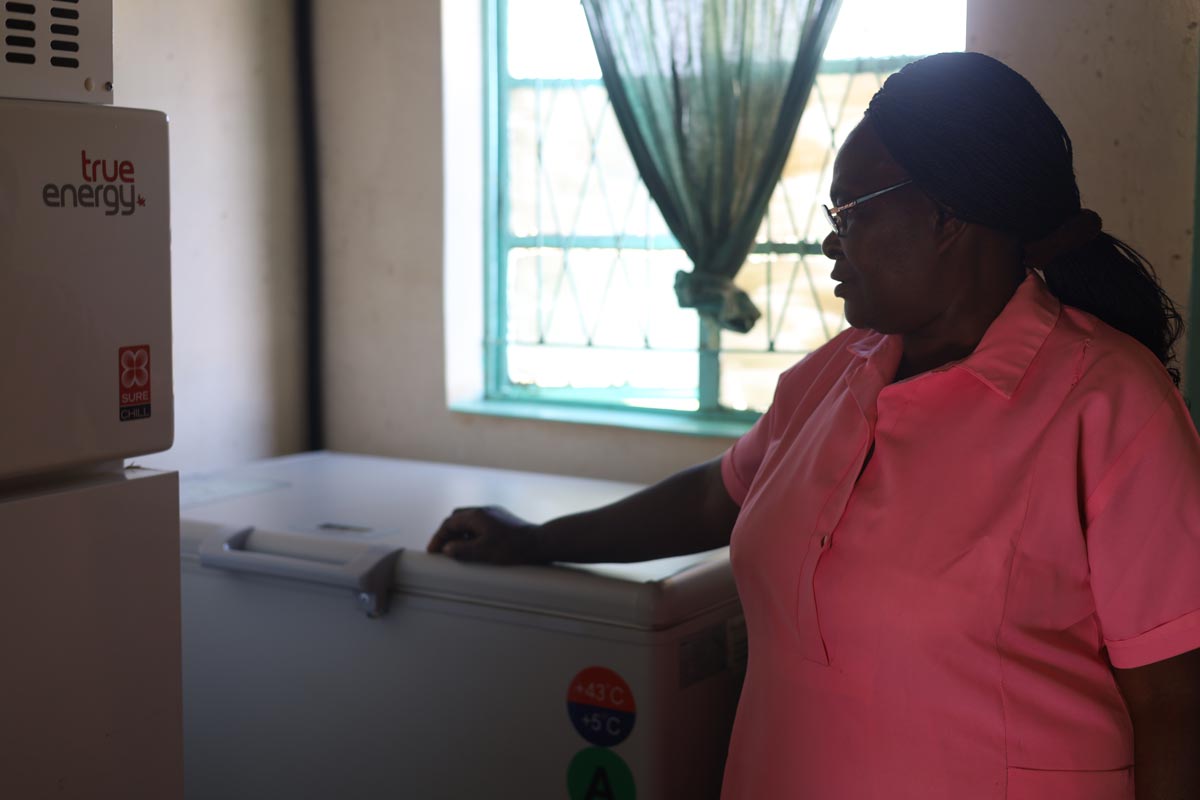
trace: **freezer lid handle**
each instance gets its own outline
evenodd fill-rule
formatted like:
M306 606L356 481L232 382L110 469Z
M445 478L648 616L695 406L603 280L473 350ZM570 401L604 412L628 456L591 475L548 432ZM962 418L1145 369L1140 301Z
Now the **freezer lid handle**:
M265 575L351 589L356 593L358 605L371 618L379 617L387 612L395 563L402 549L373 543L345 543L348 558L340 562L314 561L294 556L257 552L247 549L248 540L255 529L251 527L214 525L212 532L205 536L199 547L200 563L205 567Z

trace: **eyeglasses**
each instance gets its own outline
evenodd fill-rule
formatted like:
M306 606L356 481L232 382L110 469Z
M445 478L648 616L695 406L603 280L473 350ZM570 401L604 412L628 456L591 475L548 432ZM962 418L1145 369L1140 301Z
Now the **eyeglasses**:
M822 206L829 222L838 236L844 236L846 231L846 212L867 201L912 183L911 178L901 182L855 199L833 208L824 205Z

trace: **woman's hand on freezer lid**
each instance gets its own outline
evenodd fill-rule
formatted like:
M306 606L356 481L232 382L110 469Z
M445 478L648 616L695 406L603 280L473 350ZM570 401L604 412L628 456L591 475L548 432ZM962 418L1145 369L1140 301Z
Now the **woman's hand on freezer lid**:
M577 563L629 563L700 552L728 545L740 510L723 484L721 457L688 468L607 506L561 516L536 526L497 506L460 508L444 521L426 549L431 553L443 553L460 560L503 564L560 562Z
M540 556L536 532L537 526L522 519L500 506L457 508L443 522L427 546L427 552L444 554L461 561L473 561L497 564L517 564L544 563L548 560Z

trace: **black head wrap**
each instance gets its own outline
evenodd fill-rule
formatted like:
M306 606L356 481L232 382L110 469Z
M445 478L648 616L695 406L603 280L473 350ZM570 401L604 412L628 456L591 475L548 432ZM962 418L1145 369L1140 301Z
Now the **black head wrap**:
M1082 209L1074 174L1072 145L1064 126L1028 80L996 59L977 53L958 52L935 55L911 63L889 78L870 103L867 116L894 160L905 168L922 190L960 219L1007 232L1026 245L1026 263L1038 267L1094 239L1100 233L1100 217Z

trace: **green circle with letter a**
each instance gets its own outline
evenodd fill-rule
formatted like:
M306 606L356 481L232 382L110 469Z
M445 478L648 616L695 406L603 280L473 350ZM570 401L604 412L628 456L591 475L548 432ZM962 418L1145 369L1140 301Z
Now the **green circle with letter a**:
M636 794L633 776L629 768L621 758L607 748L593 747L579 752L572 760L569 766L567 780L570 800L635 800Z

